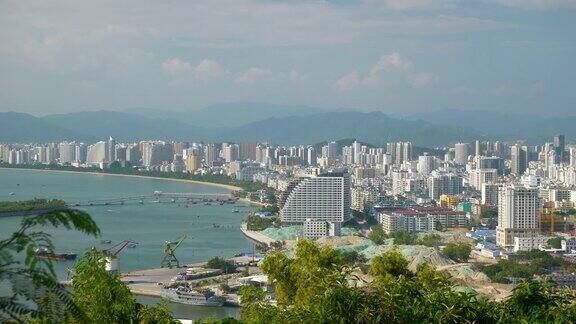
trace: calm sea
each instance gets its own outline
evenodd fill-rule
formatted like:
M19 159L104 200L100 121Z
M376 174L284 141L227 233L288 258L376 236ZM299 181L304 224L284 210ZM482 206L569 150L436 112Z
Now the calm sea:
M176 252L177 257L183 262L203 261L213 256L231 256L237 253L249 251L252 245L242 234L239 229L242 219L251 208L245 205L224 205L214 204L207 206L202 204L166 203L148 203L143 205L137 204L83 207L93 218L101 229L101 237L97 238L89 237L76 232L63 229L50 230L57 252L72 252L80 254L92 247L104 248L111 246L100 243L104 240L112 240L112 245L123 240L132 240L140 243L137 248L124 250L119 259L120 271L126 271L159 267L163 254L163 245L166 240L174 240L186 233L190 238L184 242ZM0 169L0 201L9 200L25 200L35 198L57 198L71 202L141 195L149 195L156 191L176 193L225 193L225 189L204 185L153 179L31 170ZM237 310L229 308L215 308L174 305L170 305L176 315L182 318L237 316ZM21 218L17 217L0 218L0 238L5 238L18 228ZM58 276L66 280L67 270L74 263L57 263ZM144 297L139 300L145 303L154 303L158 300L154 298ZM232 213L233 208L239 208L241 213ZM221 225L216 228L213 224Z

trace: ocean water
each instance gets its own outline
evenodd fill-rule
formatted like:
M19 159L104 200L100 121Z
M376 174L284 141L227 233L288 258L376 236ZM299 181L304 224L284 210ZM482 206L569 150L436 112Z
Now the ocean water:
M104 248L109 247L123 240L132 240L140 243L133 249L124 249L119 258L119 267L123 272L141 269L159 267L163 256L163 248L165 240L174 240L185 234L189 236L175 253L182 263L206 260L214 256L231 256L237 253L251 251L252 245L238 229L242 220L252 207L241 203L220 205L214 204L207 206L202 204L166 203L147 203L143 205L135 204L80 207L91 214L101 230L101 236L96 238L63 229L51 229L47 231L53 236L53 241L58 252L71 252L81 254L91 247ZM0 201L9 200L25 200L35 198L58 198L70 202L123 197L139 195L150 195L155 191L178 193L227 193L226 189L205 185L154 179L32 170L10 169L0 169ZM237 309L198 307L173 304L171 307L177 316L185 318L237 316ZM0 238L4 239L17 229L21 219L20 217L0 217ZM66 279L69 267L73 267L73 262L63 262L55 265L59 278ZM158 302L156 298L142 297L141 301L148 304ZM102 244L101 240L111 240L113 244ZM235 208L240 209L239 213L231 212ZM221 225L217 229L213 224Z

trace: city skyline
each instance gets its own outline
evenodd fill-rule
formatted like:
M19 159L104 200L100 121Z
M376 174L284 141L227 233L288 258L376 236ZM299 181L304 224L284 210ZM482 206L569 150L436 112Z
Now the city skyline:
M198 109L215 103L241 101L333 108L380 110L389 114L401 115L447 109L481 110L539 114L571 114L576 101L571 81L575 66L576 46L569 30L574 29L576 3L572 0L530 1L490 0L474 2L450 0L376 1L218 1L174 2L169 5L152 2L75 3L56 1L48 5L26 1L6 2L1 5L0 88L0 111L16 111L39 115L98 109L120 110L137 107L177 110Z

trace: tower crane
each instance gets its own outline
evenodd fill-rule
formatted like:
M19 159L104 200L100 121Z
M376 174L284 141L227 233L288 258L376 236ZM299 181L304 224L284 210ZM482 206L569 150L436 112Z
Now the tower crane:
M164 256L161 265L162 268L166 267L171 268L175 265L176 267L180 267L179 261L174 254L177 248L181 245L184 240L188 238L188 235L183 235L175 241L166 241L164 247Z
M135 246L140 243L134 241L128 240L124 240L108 249L101 250L104 255L106 260L105 270L109 272L116 271L118 270L118 255L128 246Z

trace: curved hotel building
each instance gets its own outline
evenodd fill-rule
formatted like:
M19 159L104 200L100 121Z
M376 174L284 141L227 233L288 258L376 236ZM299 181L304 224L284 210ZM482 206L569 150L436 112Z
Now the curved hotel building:
M308 220L342 223L350 220L350 204L351 200L350 189L350 177L348 173L344 172L330 172L314 176L298 178L291 182L287 189L280 198L280 216L283 224L302 224Z

